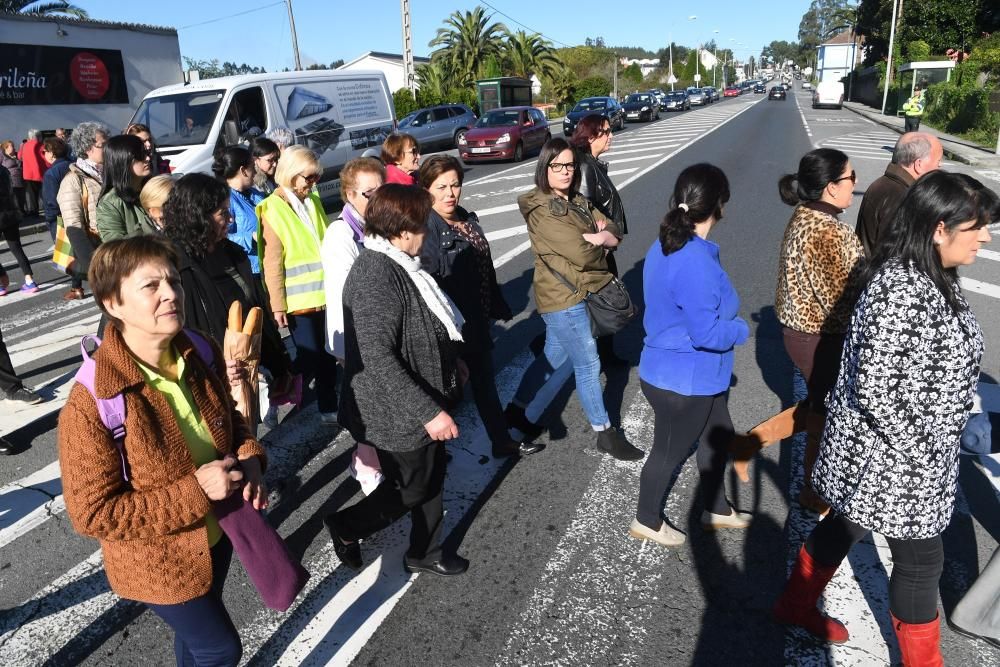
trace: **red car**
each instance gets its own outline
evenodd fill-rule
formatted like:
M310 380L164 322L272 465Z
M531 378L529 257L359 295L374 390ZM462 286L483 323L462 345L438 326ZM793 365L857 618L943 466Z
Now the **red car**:
M461 159L466 162L485 160L505 159L522 160L525 154L539 150L551 137L547 120L542 112L534 107L519 106L498 108L486 112L458 141L458 148Z
M726 88L724 92L724 97L735 97L741 95L741 89L737 87L732 86Z

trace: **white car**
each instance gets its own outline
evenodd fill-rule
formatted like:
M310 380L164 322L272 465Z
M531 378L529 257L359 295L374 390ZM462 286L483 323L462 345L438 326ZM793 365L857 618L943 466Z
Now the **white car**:
M807 81L803 81L801 88L804 90L810 90L813 88L812 87L811 83Z
M844 97L844 87L842 82L838 81L823 81L818 84L813 92L812 103L812 108L818 108L822 106L832 106L841 109Z

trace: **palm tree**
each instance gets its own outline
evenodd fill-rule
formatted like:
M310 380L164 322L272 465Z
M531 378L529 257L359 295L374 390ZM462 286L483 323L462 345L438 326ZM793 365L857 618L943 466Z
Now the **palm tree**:
M537 34L527 34L524 30L519 30L514 33L507 33L507 40L504 45L503 52L506 67L510 75L526 78L536 75L540 78L544 76L551 77L559 68L562 63L549 42Z
M574 72L566 66L561 64L548 78L548 89L559 105L567 105L573 102L576 90L576 86L578 79Z
M439 61L420 65L416 68L416 73L420 94L426 94L430 99L441 100L445 100L450 87L449 83L450 79L450 74L447 70L444 63Z
M0 0L0 12L25 14L43 16L64 15L80 19L85 19L89 17L87 11L64 0L54 0L50 2L42 2L35 0Z
M445 27L438 28L436 37L428 43L430 47L441 47L432 53L432 60L443 62L455 77L453 81L454 85L466 85L478 78L489 56L497 56L501 55L502 37L507 31L506 25L498 22L490 23L490 18L483 7L477 6L474 10L463 13L456 10L444 21Z

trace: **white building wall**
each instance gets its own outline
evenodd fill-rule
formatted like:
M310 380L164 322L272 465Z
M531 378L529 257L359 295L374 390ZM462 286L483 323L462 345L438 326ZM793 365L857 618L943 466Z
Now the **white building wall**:
M0 138L22 139L29 129L53 130L58 127L71 128L79 122L94 121L106 124L115 132L125 128L143 97L152 89L183 82L183 75L177 34L160 34L113 27L98 27L53 20L0 19L0 42L82 48L121 50L130 104L16 105L0 106ZM7 72L3 55L0 52L0 72ZM65 32L65 37L57 34L58 28Z
M380 71L385 75L390 92L394 92L406 86L404 71L402 62L395 62L371 56L366 56L355 62L346 64L337 69L351 71L355 70Z

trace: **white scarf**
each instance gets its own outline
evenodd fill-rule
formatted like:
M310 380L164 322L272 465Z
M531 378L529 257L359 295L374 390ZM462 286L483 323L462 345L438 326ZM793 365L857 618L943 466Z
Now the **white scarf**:
M364 248L384 254L404 269L413 282L428 308L440 320L447 330L450 340L459 342L463 340L460 330L464 322L464 318L453 302L440 288L432 276L421 268L419 257L411 257L382 237L365 235Z
M290 188L283 187L285 198L299 219L315 239L319 242L315 224L311 215L314 205L311 197L307 197L305 201L300 200Z

